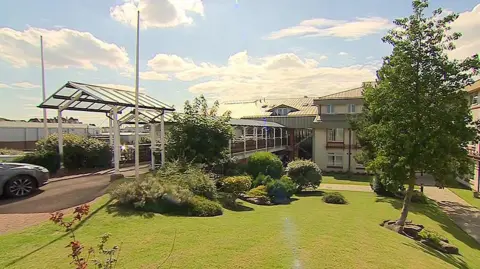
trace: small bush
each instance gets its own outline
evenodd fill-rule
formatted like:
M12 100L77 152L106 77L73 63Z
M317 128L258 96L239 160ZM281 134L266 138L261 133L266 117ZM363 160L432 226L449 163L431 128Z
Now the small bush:
M395 197L395 193L391 191L387 190L386 186L383 184L378 176L374 176L376 177L373 177L370 183L370 185L373 191L378 195L388 197Z
M282 176L281 179L272 181L266 185L268 195L272 200L277 201L282 201L288 199L295 193L296 187L293 181L287 176Z
M322 178L321 171L317 164L311 161L307 160L297 160L291 162L287 165L286 172L287 174L293 181L297 186L297 190L300 191L306 188L312 188L316 189L320 185Z
M187 210L187 214L190 216L194 216L205 217L222 215L223 211L222 208L219 203L212 201L200 196L194 196L185 203L185 206Z
M0 155L22 155L23 153L22 151L14 149L2 148L0 148Z
M255 188L251 189L247 194L247 196L252 197L267 197L268 195L267 188L266 186L260 185Z
M411 198L411 202L416 203L423 204L427 204L428 202L428 198L422 193L420 191L414 190Z
M448 242L448 241L445 237L440 235L437 233L436 232L424 229L417 234L422 238L422 239L431 241L433 243L438 246L440 246L440 241Z
M34 151L36 152L26 154L22 156L18 157L13 160L13 162L20 163L24 163L42 166L48 169L51 174L55 174L58 170L60 167L60 157L57 153L53 152L45 151Z
M245 192L249 190L251 186L251 180L250 176L234 176L232 177L227 177L223 179L222 180L222 189L224 192L231 193L235 195Z
M344 196L341 193L335 192L331 193L328 193L323 196L323 198L322 198L325 203L336 204L346 204L347 202L347 201Z
M266 185L275 180L272 177L267 175L267 176L262 173L259 173L257 177L253 180L252 185L252 187L256 187L262 185L266 186Z
M280 178L283 172L283 165L281 160L275 154L268 152L257 152L253 154L248 158L247 167L247 173L253 177L251 178L255 178L261 173L270 176L273 178Z

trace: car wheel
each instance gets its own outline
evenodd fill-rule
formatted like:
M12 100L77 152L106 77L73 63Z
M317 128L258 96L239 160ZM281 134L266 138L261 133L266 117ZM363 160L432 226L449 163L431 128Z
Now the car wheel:
M22 197L31 194L32 192L36 187L36 186L35 182L33 178L29 176L16 176L8 181L5 188L6 194L11 197Z

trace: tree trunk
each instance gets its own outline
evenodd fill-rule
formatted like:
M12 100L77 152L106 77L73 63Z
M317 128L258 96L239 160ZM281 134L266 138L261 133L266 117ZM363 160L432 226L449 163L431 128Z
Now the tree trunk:
M407 192L404 198L404 200L400 218L397 220L396 224L402 227L403 227L406 221L412 196L413 194L415 183L416 181L415 172L410 172L410 178L409 180Z

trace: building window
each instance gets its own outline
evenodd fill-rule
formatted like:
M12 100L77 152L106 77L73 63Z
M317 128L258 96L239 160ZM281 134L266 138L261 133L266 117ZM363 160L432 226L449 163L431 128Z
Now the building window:
M478 94L476 93L474 94L472 94L471 97L471 105L477 105L478 103Z
M288 114L290 111L290 109L286 108L276 108L273 113L273 116L284 116L288 115Z
M327 114L333 114L335 113L334 108L334 106L330 104L328 105L327 106Z
M327 129L327 142L344 142L344 129L340 128L335 128L337 129Z
M354 104L349 104L348 107L348 113L356 113L356 105Z
M332 167L343 167L343 156L339 154L333 153L328 153L328 159L327 166Z

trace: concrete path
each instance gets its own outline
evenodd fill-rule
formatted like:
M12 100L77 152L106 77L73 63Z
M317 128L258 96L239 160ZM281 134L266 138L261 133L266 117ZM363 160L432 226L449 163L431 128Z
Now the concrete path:
M50 216L50 212L60 211L70 213L72 208L81 204L88 203L105 193L110 183L110 170L103 172L99 172L88 175L78 176L70 176L63 178L57 178L30 196L18 199L12 199L0 198L0 234L22 229L48 220ZM126 177L134 176L135 172L131 166L120 170ZM141 166L140 172L144 173L148 171L148 166Z
M436 187L426 186L424 190L425 195L431 199L435 200L442 210L463 230L478 242L480 243L480 211L476 208L472 206L448 189L447 188L441 189Z
M368 185L355 185L337 184L320 184L320 185L319 189L326 190L345 191L353 191L368 192L372 192L372 190L370 186Z

